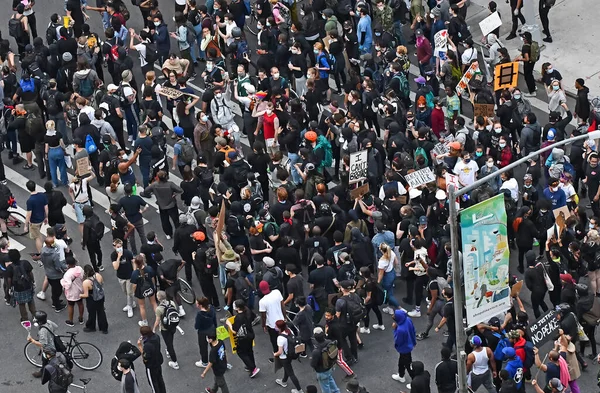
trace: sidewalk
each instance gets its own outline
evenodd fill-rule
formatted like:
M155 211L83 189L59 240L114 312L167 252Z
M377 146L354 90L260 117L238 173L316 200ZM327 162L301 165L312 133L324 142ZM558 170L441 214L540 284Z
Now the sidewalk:
M596 4L587 0L557 0L556 5L550 10L549 19L553 43L540 42L541 51L539 60L536 65L536 79L540 77L542 63L549 62L561 73L565 90L570 94L577 95L574 85L576 78L583 78L590 91L589 98L600 96L600 53L596 50L598 39L600 35L595 27L597 20L600 16L600 12ZM510 6L505 1L496 0L503 23L500 29L502 44L506 46L512 59L519 54L522 43L518 37L509 41L505 39L510 32L512 25ZM482 34L478 23L488 16L489 12L487 8L489 0L472 0L467 15L467 22L476 43L481 43ZM534 2L536 22L541 30L541 24L537 10L539 0L523 0Z

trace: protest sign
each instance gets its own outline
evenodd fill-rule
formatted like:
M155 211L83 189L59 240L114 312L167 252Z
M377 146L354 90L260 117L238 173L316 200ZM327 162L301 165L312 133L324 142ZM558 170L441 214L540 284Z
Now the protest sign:
M430 167L427 167L420 170L410 173L405 176L406 181L408 182L411 188L415 188L430 182L435 182L436 178Z
M446 187L446 191L449 191L449 185L452 184L454 185L456 190L460 189L461 187L458 176L453 174L447 173L445 175Z
M77 175L80 177L84 177L90 174L91 173L89 157L85 156L76 160L76 165Z
M449 30L445 29L437 32L434 37L435 49L437 53L442 52L447 52L448 31Z
M434 156L438 156L440 155L449 153L449 149L448 146L442 143L437 143L434 147L432 151Z
M473 114L474 118L481 116L485 118L491 118L495 116L495 112L494 109L495 105L493 104L480 104L476 103L472 106L474 106Z
M559 328L560 328L560 324L557 318L555 310L550 310L537 321L528 327L529 335L534 346L539 347L548 341L549 341L554 339Z
M501 20L498 12L496 11L484 19L479 23L480 28L484 37L486 37L490 33L502 25L502 21Z
M353 184L361 181L367 179L368 157L367 159L368 152L366 149L361 151L355 152L350 154L349 184Z
M477 61L474 61L464 74L458 84L456 88L456 92L461 96L465 94L465 93L468 89L468 84L471 79L472 79L476 72L479 72L479 66Z
M158 90L159 94L171 99L176 99L184 95L189 96L194 98L198 98L198 96L192 94L186 93L176 89L166 87L162 87Z
M364 195L369 192L369 185L370 184L366 183L350 191L350 196L352 200L362 197Z
M494 90L496 91L511 88L513 88L517 86L519 71L519 62L513 62L511 63L505 63L499 64L495 67L494 74Z

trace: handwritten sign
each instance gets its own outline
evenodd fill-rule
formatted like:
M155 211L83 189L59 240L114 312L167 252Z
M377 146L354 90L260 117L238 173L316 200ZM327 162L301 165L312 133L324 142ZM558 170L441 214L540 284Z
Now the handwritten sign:
M171 99L176 99L184 95L189 96L195 98L199 97L197 96L192 94L186 93L176 89L172 88L165 87L161 87L158 92L159 92L159 94Z
M533 345L538 347L551 340L555 338L557 332L560 326L559 322L557 318L554 310L551 310L543 316L537 321L529 326L528 329Z
M438 156L449 153L449 149L447 145L443 143L437 143L434 147L432 151L434 156Z
M502 25L502 21L501 20L498 12L496 11L484 19L479 23L480 28L484 37L486 37L490 33Z
M452 183L454 185L456 190L460 189L461 187L460 185L458 176L453 174L447 173L445 175L446 187L446 191L449 191L449 187Z
M361 197L369 192L369 185L370 184L366 183L350 191L350 196L352 200L354 200Z
M494 72L494 90L496 91L511 88L513 88L517 86L519 71L519 62L513 62L511 63L507 63L499 64L495 67Z
M81 177L83 177L91 173L89 157L85 156L87 157L83 157L76 160L76 165L77 175Z
M495 116L494 106L496 105L492 104L481 104L475 103L473 112L474 112L474 118L481 116L485 118L490 118Z
M420 170L410 173L405 176L406 181L408 182L411 188L415 188L422 185L432 182L435 182L436 178L430 167L427 167Z
M447 52L448 31L449 30L445 29L436 33L434 37L434 41L435 49L437 53L442 52Z
M349 184L353 184L363 180L367 179L368 159L368 150L364 150L356 152L350 154Z
M458 84L456 88L456 92L460 95L464 95L468 88L468 84L469 82L478 71L479 73L479 66L477 61L474 61L464 74Z

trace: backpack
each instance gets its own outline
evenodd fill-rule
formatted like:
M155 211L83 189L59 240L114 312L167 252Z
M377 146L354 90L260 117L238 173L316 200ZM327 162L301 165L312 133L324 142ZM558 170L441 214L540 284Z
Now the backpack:
M249 49L248 46L247 41L243 40L239 40L237 43L236 58L239 61L243 59L244 58L244 54L248 53Z
M118 371L118 363L119 359L125 359L129 360L132 364L141 354L138 348L134 345L124 340L119 346L114 356L112 357L110 366L111 374L116 380L120 382L122 378L122 371Z
M250 292L250 288L245 278L240 276L235 279L234 285L236 293L236 300L240 299L245 301L246 302L248 301Z
M149 298L155 294L154 288L151 282L147 277L145 271L144 274L140 274L137 281L136 292L137 297ZM140 280L142 281L140 284Z
M53 343L57 353L59 352L62 353L66 352L67 348L63 341L62 340L59 336L54 334L47 326L41 326L40 329L45 329L49 332L53 339Z
M411 91L410 88L408 80L404 74L402 73L397 73L399 74L393 76L392 80L397 79L399 80L400 90L398 95L401 99L405 99L409 97Z
M299 225L311 225L314 220L314 216L315 212L311 204L306 200L302 200L300 203L300 207L294 211L294 217L298 222Z
M5 210L12 206L14 202L14 198L12 193L8 187L6 185L0 184L0 210Z
M212 170L208 168L204 168L201 172L199 177L200 181L200 185L205 188L209 188L214 182L214 177L213 172Z
M248 184L248 173L250 172L250 168L248 164L244 163L247 165L243 165L238 168L234 175L234 178L237 185L240 189L244 187Z
M9 35L14 38L17 39L21 38L24 34L24 30L21 22L24 15L18 18L16 18L16 13L15 15L14 13L13 18L10 19L8 23Z
M366 314L366 309L361 298L355 293L350 293L349 295L341 297L345 300L345 305L346 323L350 325L355 325L359 323L363 319Z
M193 47L197 40L196 32L190 22L188 21L185 26L186 28L186 40L189 45Z
M494 351L494 358L497 360L501 361L505 360L505 356L503 352L503 349L511 346L509 339L503 334L502 334L495 332L492 334L499 339L498 343Z
M176 328L179 324L180 320L180 315L177 309L170 301L167 306L163 305L164 310L162 318L162 324L168 329L172 329Z
M469 37L471 37L471 33L468 26L466 22L462 22L459 27L458 30L458 32L459 42L463 42L465 40Z
M433 109L434 107L434 95L432 91L430 90L424 95L426 99L426 107L430 109Z
M159 57L159 55L157 49L155 45L151 43L147 43L143 45L145 45L146 51L145 61L150 64L153 64Z
M534 363L535 357L534 351L533 350L534 346L533 346L532 342L528 341L527 340L524 346L513 347L515 348L515 350L522 348L524 349L525 353L525 358L523 362L523 367L526 369L531 369Z
M576 178L576 173L575 169L571 163L569 161L565 160L563 163L563 172L566 172L570 174L572 178Z
M34 92L35 90L35 84L33 78L29 78L25 79L23 78L19 81L19 85L21 88L23 93L28 92Z
M278 335L286 338L287 342L287 346L288 350L285 354L289 360L295 360L299 358L299 352L303 352L298 350L299 347L302 348L305 346L299 338L291 333L286 335L282 334Z
M103 223L99 220L98 216L94 215L90 218L89 224L90 228L90 234L92 238L92 240L96 240L100 241L103 238L104 234L105 227Z
M415 150L414 158L415 166L419 165L417 164L417 160L420 155L421 156L424 158L424 165L427 166L428 166L429 162L428 161L427 155L425 151L422 146L418 146Z
M181 149L181 151L179 157L183 162L190 165L195 157L195 150L189 139L188 139L184 137L179 142Z
M119 60L119 56L118 51L119 46L115 43L115 44L111 46L110 53L110 57L113 62L117 62Z
M471 153L475 151L475 144L474 140L470 134L470 132L469 131L466 135L466 138L464 148L466 151Z
M56 100L56 97L57 91L47 91L45 102L46 106L47 112L52 114L56 113L60 111L60 109Z
M42 118L36 114L31 112L27 112L26 117L25 130L29 136L35 136L40 133L44 131L44 124Z
M338 356L338 350L337 341L333 340L328 342L321 350L322 367L328 370L332 368L336 363Z
M280 233L280 229L279 225L275 222L269 221L270 222L266 222L263 227L263 233L267 228L268 227L272 227L274 228L274 232L273 236L279 235Z
M56 39L57 33L57 25L56 27L53 23L49 23L51 24L47 27L46 34L46 41L48 46L49 46L57 41L57 37Z
M232 214L230 214L228 220L227 218L226 224L227 232L233 236L240 236L245 234L245 231L239 220L239 219L236 215Z
M327 59L330 66L328 73L333 74L337 63L335 56L330 53L327 55ZM338 24L339 26L339 23Z
M540 50L539 45L537 41L532 41L532 43L530 45L530 62L536 62L539 60L540 56Z
M436 279L436 282L438 286L438 290L440 293L440 295L442 291L447 288L450 288L450 286L446 279L443 277L438 276Z
M88 153L91 154L95 153L98 149L94 141L94 140L90 134L88 134L86 135L85 144L85 148Z
M284 20L284 24L289 27L290 26L292 21L290 9L286 6L280 2L277 2L274 6L275 9L276 7L279 11L280 15Z
M53 382L60 386L64 388L68 388L74 381L74 377L70 369L66 363L61 361L58 357L55 357L48 362L55 368L56 372Z
M80 80L79 85L78 94L82 96L83 97L90 97L92 96L94 92L94 88L92 80L91 79L90 80L89 75L85 78Z
M95 277L91 279L92 283L92 297L94 301L99 301L105 298L105 294L103 286L100 282L99 283Z

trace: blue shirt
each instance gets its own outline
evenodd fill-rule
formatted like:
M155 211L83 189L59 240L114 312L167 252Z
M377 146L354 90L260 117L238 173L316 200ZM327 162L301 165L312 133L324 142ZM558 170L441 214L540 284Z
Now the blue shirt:
M136 139L134 143L134 150L138 149L136 148L141 148L142 150L139 156L140 159L144 158L149 160L150 158L151 160L151 151L153 144L151 137L147 136L142 138L141 137Z
M180 166L184 166L187 164L181 160L181 141L178 141L174 146L174 155L178 156L177 157L177 165ZM189 139L184 137L184 138L187 142L191 144L192 143Z
M363 46L364 50L369 52L373 42L371 24L371 20L370 16L366 15L366 16L360 18L357 28L358 42L360 46ZM364 35L364 42L362 45L363 39Z
M567 202L566 199L566 195L563 190L559 188L556 192L552 192L549 187L546 187L543 192L544 197L552 202L552 210L566 206Z
M42 223L46 217L45 210L45 206L47 206L48 202L46 195L43 193L37 193L30 196L26 203L27 212L31 212L30 221L31 223L36 224Z
M127 218L130 222L134 224L141 220L142 220L142 214L140 213L140 209L147 204L140 196L135 195L131 195L122 197L119 202L119 206L123 209Z

